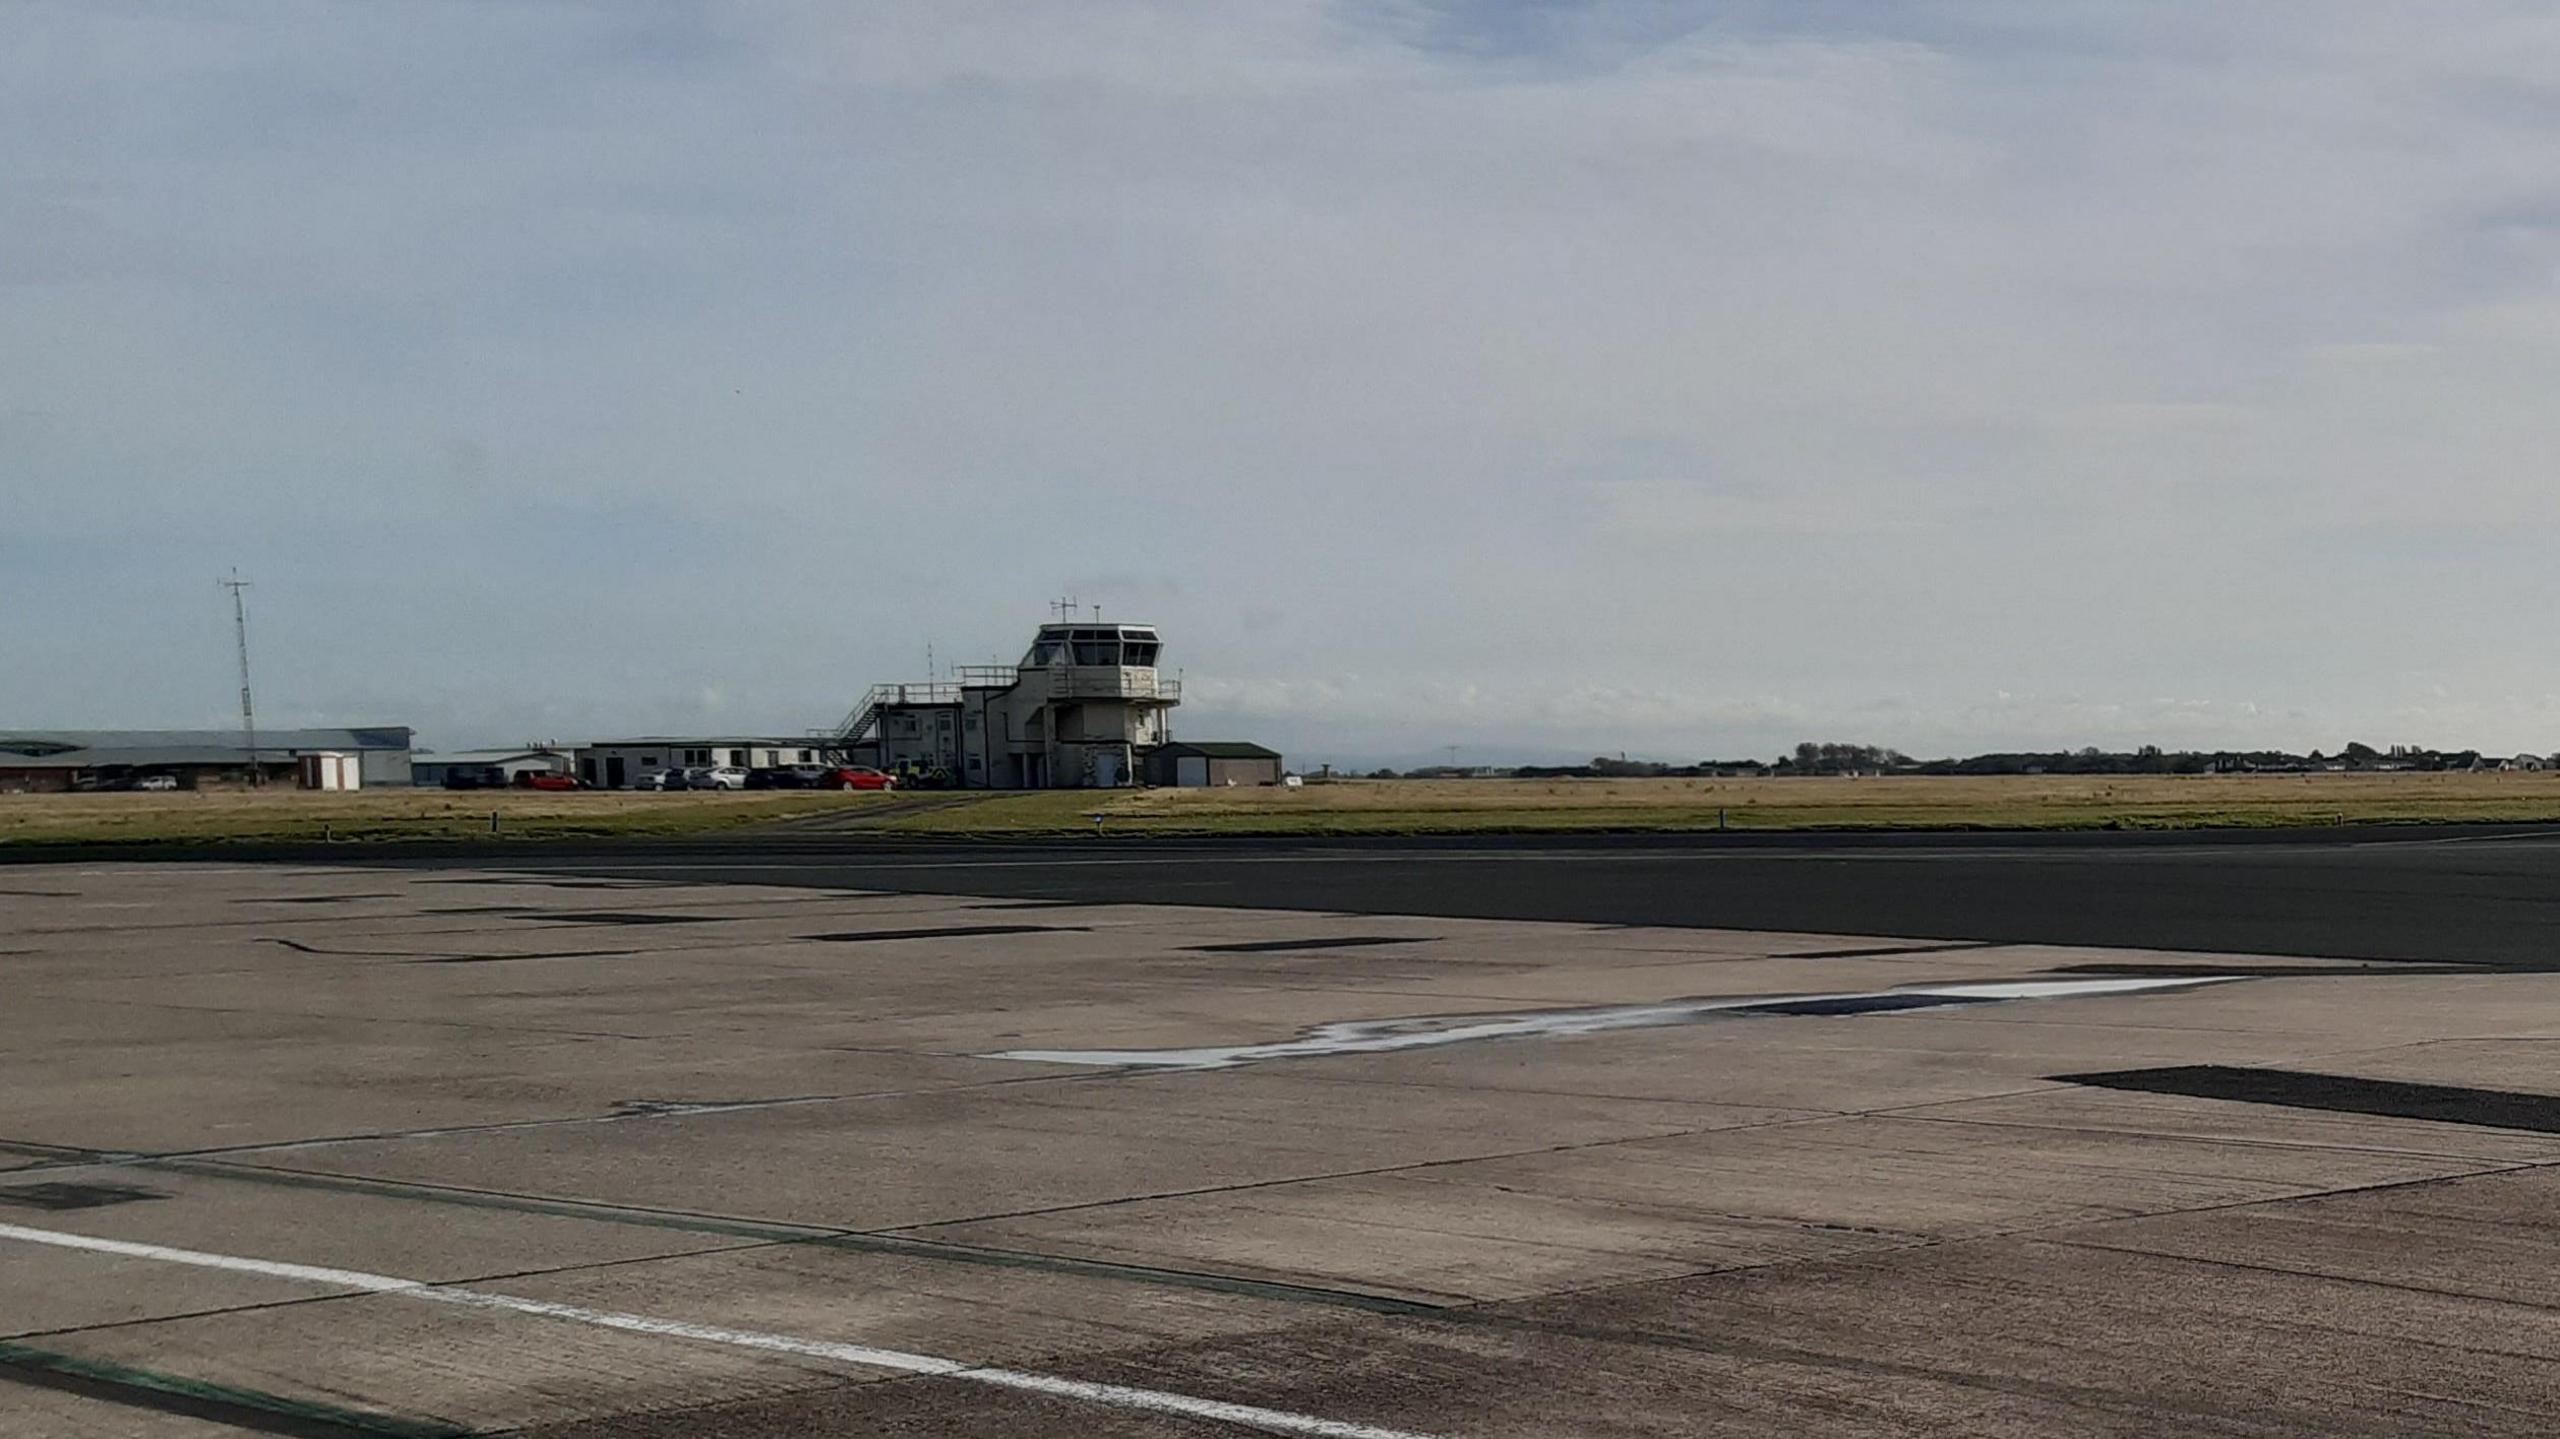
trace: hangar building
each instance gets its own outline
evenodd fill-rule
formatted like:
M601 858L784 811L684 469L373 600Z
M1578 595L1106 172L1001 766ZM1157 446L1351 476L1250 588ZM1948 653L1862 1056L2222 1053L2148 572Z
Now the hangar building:
M42 731L0 731L0 791L50 791L122 787L141 777L167 775L185 788L249 782L253 760L242 733L226 730ZM412 730L404 725L344 728L261 730L254 765L261 782L291 786L300 780L303 755L342 754L355 756L357 775L364 786L411 784Z
M1214 741L1175 741L1163 745L1151 753L1145 777L1149 784L1167 787L1220 787L1280 784L1283 778L1282 755L1257 743Z

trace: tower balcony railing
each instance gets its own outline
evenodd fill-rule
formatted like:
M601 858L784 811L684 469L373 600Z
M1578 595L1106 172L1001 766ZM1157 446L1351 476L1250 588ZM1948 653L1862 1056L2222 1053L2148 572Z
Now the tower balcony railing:
M1037 672L1046 676L1050 696L1054 699L1108 700L1121 699L1178 702L1180 680L1161 678L1153 670L1104 667L1063 667Z
M1181 680L1161 677L1154 669L1112 666L999 666L962 668L958 673L961 688L1008 688L1020 682L1041 686L1052 699L1087 700L1129 699L1179 702Z

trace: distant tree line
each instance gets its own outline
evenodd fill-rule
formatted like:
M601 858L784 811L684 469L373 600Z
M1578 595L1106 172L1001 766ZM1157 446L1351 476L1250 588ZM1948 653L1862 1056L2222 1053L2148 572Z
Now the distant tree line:
M1504 777L1531 778L1703 778L1749 776L1934 775L2175 775L2389 771L2430 772L2545 766L2541 756L2491 757L2475 749L2447 750L2402 745L2383 749L2352 741L2332 756L2315 749L2305 755L2276 750L2167 751L2153 744L2122 752L2090 747L2075 750L1996 752L1960 758L1917 760L1891 747L1834 742L1805 742L1775 759L1702 760L1686 764L1603 756L1582 764L1509 767L1430 766L1401 772L1386 767L1369 773L1370 779Z

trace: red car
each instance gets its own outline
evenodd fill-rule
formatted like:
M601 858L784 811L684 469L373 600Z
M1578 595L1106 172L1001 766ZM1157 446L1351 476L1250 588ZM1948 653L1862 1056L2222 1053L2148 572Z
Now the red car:
M572 791L583 787L578 779L568 774L550 771L529 770L516 772L511 782L514 787L546 791Z
M891 790L897 787L895 777L874 768L857 766L845 766L829 770L817 781L817 787L824 789L851 790Z

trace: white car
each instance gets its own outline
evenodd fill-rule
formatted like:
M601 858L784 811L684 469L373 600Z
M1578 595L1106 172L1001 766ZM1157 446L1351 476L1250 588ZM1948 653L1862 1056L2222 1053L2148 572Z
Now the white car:
M668 779L677 772L666 770L656 770L641 773L632 782L631 788L638 791L661 791L669 788Z
M690 790L744 790L748 773L745 768L724 765L720 766L687 769L684 773L684 787Z

